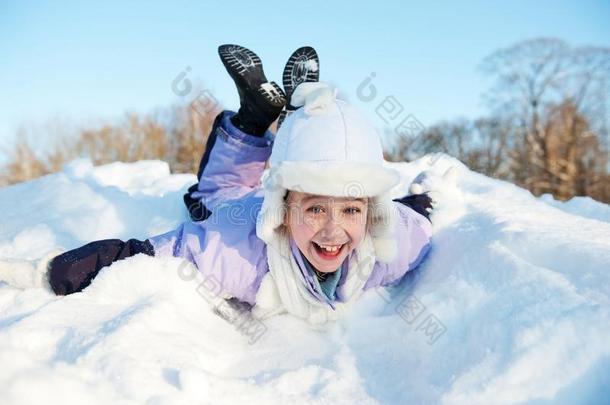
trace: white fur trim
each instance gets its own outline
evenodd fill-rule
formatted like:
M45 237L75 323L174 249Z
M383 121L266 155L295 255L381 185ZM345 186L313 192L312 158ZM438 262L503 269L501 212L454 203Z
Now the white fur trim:
M338 161L285 161L276 166L273 176L275 176L275 184L286 189L315 194L339 197L352 197L357 198L375 196L395 186L400 180L400 176L395 170L384 167L380 165L366 162Z
M284 310L278 290L272 274L268 273L264 276L256 295L256 304L252 309L252 315L257 318L262 319L284 312Z
M398 219L396 208L388 193L371 198L369 212L371 225L368 231L375 250L377 260L387 263L393 261L399 251L396 245L395 232ZM257 217L257 225L256 230L257 236L268 244L272 242L278 229L283 223L286 210L284 199L287 190L274 184L272 175L264 178L265 196L261 209Z
M285 232L275 232L268 244L267 252L269 267L269 271L264 277L256 296L256 303L252 311L255 317L262 319L279 313L286 312L303 319L313 324L318 324L339 319L363 292L363 288L373 270L375 262L374 250L370 236L366 235L360 246L355 250L355 254L347 272L347 277L344 283L340 288L340 293L346 298L344 302L335 301L335 310L326 303L320 301L312 295L305 285L301 272L290 248L289 238ZM279 302L275 297L279 295Z

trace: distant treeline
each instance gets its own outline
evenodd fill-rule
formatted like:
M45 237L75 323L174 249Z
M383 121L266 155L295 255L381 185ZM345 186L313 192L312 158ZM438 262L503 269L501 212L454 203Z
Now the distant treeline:
M563 200L576 196L589 196L603 202L610 203L609 144L610 108L610 48L572 47L557 39L536 39L519 43L493 53L482 62L481 69L494 80L494 85L484 96L490 108L489 115L472 121L462 120L438 123L429 127L412 137L396 137L393 147L386 152L386 159L397 161L409 160L430 152L443 151L459 159L472 169L490 176L507 180L528 189L535 195L550 193L556 198Z
M57 128L50 126L44 135L54 142L42 152L35 152L31 142L32 138L41 136L41 134L26 134L24 129L10 154L10 161L2 171L0 178L0 185L7 185L32 179L47 174L59 171L65 163L78 157L88 157L97 165L116 161L129 162L148 159L157 159L167 161L173 173L196 173L207 138L218 110L202 112L188 104L177 104L165 109L161 109L149 114L126 113L120 120L78 129Z
M490 176L507 180L526 188L536 195L550 193L559 199L568 199L574 196L589 196L610 204L610 153L609 142L610 112L608 104L610 96L610 48L572 47L557 39L536 39L519 43L493 53L482 62L481 69L494 80L494 85L484 96L490 108L489 115L472 121L459 120L434 124L411 136L394 136L394 141L385 151L386 160L409 161L430 152L445 152L459 159L472 169ZM35 153L25 134L18 134L14 149L9 152L9 162L0 173L0 185L12 184L58 171L68 161L77 157L89 157L96 165L116 161L130 162L145 159L159 159L167 161L174 173L196 173L209 130L219 109L204 109L188 104L179 104L146 115L129 113L120 121L73 130L68 134L49 133L57 142L42 153Z

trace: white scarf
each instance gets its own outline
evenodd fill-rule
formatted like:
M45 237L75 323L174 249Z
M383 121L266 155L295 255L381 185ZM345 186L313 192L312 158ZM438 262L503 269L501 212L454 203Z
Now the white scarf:
M338 288L344 302L335 301L335 309L331 308L328 303L319 301L307 288L299 267L291 251L289 237L280 227L274 234L267 246L267 258L269 266L269 272L264 276L256 296L256 304L252 309L253 316L262 319L278 314L286 312L307 320L315 325L339 319L345 312L361 295L365 284L372 272L376 260L374 246L368 232L350 260L349 267L344 284Z

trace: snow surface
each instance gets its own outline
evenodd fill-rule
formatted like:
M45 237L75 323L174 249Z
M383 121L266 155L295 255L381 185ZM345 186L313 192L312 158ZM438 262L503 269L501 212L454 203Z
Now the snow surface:
M185 276L189 271L179 259L136 256L103 269L90 287L72 296L56 297L41 287L16 288L31 281L41 268L40 259L58 249L70 249L99 238L145 238L171 229L188 218L180 197L195 178L191 175L171 175L165 162L153 161L92 167L86 159L73 162L60 173L0 189L0 281L0 318L0 404L139 404L326 403L340 404L407 403L485 404L526 403L603 404L610 398L610 207L584 197L564 204L545 197L538 199L523 189L467 170L460 162L443 155L432 155L408 164L394 164L405 177L395 193L397 197L423 169L439 175L454 165L458 173L456 186L438 183L439 204L434 213L434 246L427 261L394 289L368 292L345 320L315 328L286 314L265 321L264 332L255 338L236 321L229 322L216 315L201 291L198 278ZM17 281L28 270L32 275Z
M318 69L318 65L317 61L313 59L310 59L306 61L305 66L309 71L316 72Z

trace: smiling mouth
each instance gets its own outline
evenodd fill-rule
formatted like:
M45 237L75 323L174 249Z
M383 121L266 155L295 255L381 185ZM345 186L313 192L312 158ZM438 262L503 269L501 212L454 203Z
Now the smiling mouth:
M313 241L312 243L319 257L327 260L331 260L339 256L343 249L346 244L336 245L320 245Z

